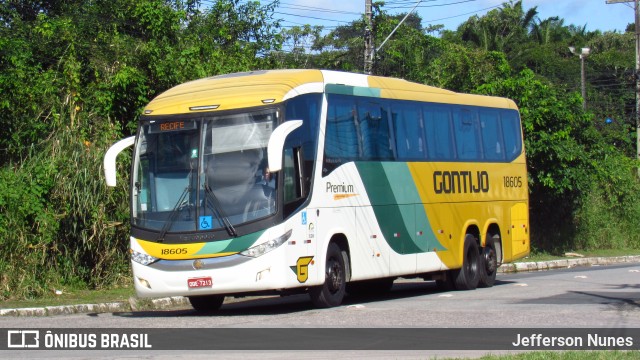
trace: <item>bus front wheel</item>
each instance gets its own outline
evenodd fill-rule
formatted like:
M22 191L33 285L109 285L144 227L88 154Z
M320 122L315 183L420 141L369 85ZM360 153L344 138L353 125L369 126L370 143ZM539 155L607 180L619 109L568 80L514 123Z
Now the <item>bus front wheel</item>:
M325 308L337 306L341 304L345 295L346 289L346 266L345 262L349 260L337 243L330 243L328 247L325 268L325 279L324 284L319 286L310 288L309 293L311 300L316 307Z
M464 243L463 262L462 267L451 272L454 277L454 285L457 290L472 290L477 288L480 278L480 271L479 267L480 263L480 255L477 243L475 237L470 234L466 234Z
M203 295L201 296L192 296L188 297L189 301L194 309L198 312L207 313L214 312L218 310L222 305L224 301L224 295Z

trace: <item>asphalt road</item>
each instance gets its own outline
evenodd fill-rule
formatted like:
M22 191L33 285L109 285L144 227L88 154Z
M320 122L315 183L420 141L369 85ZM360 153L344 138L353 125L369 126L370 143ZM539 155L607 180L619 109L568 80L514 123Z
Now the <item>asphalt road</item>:
M251 298L224 304L217 315L201 315L187 307L156 311L76 314L44 317L0 317L0 328L8 329L35 328L41 329L54 328L256 328L300 328L302 333L308 328L566 328L640 328L640 263L620 265L600 266L514 274L499 274L494 288L469 291L439 291L433 282L398 280L388 294L376 296L347 298L343 306L329 309L314 309L305 295L264 298ZM479 356L487 352L469 352L452 349L448 351L373 352L351 351L335 353L341 358L389 358L423 358L431 356ZM209 356L212 352L122 352L100 353L108 358L114 357L175 358ZM272 351L266 352L238 351L217 352L218 357L233 359L259 358L299 358L301 353ZM5 354L14 357L45 358L53 355L49 351L12 351ZM57 351L53 356L65 358L101 358L76 351ZM305 352L305 358L326 358L335 357L332 352Z

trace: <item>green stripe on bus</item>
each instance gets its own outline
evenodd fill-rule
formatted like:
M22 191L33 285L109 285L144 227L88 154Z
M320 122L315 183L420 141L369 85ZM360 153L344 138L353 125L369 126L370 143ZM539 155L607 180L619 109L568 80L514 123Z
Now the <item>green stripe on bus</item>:
M393 250L401 254L423 253L434 249L441 250L445 249L437 240L429 222L424 208L423 201L420 197L409 169L406 163L378 162L357 162L356 164L379 225L385 239Z
M356 86L351 86L336 84L327 84L325 87L325 92L328 93L333 94L348 95L370 97L374 97L378 98L381 97L381 89L377 88L360 87Z
M245 235L235 238L226 240L214 241L206 243L195 255L211 255L221 253L237 253L245 250L252 246L255 242L265 231L258 231L258 232Z

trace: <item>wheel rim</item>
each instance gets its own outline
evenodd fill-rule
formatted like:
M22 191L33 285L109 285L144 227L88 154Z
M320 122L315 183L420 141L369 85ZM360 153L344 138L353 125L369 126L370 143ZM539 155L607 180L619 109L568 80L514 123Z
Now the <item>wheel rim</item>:
M495 249L491 248L487 251L485 251L484 256L486 271L489 274L493 273L496 270L497 266L497 259Z
M333 294L337 292L341 289L343 283L342 278L342 269L338 260L332 257L332 258L328 259L327 264L326 280L328 287L329 291Z

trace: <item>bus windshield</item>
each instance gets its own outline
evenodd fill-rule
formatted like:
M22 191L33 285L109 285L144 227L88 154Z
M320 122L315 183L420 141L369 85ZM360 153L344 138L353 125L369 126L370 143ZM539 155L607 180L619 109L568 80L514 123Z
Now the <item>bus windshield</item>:
M268 140L276 123L278 112L275 108L260 111L208 116L188 119L173 116L165 119L143 120L140 127L134 159L134 178L132 212L134 226L160 232L159 240L168 232L187 232L226 229L232 237L237 235L233 226L266 217L275 213L277 184L268 171L266 158Z

